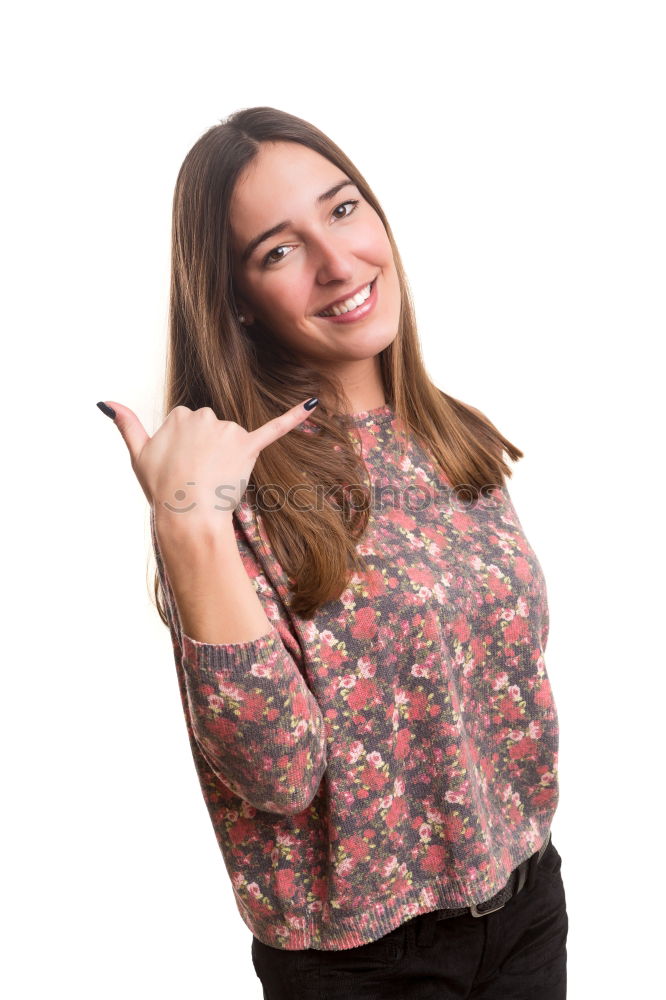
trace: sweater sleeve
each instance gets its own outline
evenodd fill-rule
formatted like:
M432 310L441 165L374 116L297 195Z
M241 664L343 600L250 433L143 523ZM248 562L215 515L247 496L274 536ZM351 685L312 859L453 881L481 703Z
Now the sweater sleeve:
M191 737L216 778L257 809L289 816L306 810L316 794L326 767L326 740L322 712L296 663L301 649L288 624L279 596L268 582L260 562L234 512L234 530L242 561L273 628L254 641L224 644L202 643L183 633L175 601L160 552L151 509L151 535L154 550Z

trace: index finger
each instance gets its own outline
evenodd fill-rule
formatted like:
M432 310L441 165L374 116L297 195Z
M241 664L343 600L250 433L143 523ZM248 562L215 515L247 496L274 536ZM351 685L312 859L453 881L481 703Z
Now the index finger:
M273 442L286 434L307 418L319 401L316 397L312 397L303 403L295 406L257 428L249 433L254 448L259 452Z

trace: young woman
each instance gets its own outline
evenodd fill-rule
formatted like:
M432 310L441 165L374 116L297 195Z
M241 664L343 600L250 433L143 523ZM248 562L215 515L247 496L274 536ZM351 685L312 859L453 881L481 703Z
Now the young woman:
M558 720L544 661L549 622L544 578L506 490L507 463L523 456L482 413L436 388L424 369L407 282L387 219L363 175L335 144L311 124L273 108L240 110L202 135L184 159L174 195L169 349L164 422L150 438L131 409L112 401L98 405L116 421L151 509L158 609L170 632L194 762L242 918L252 933L252 959L266 999L309 997L561 998L565 996L567 916L560 860L549 834L558 799Z

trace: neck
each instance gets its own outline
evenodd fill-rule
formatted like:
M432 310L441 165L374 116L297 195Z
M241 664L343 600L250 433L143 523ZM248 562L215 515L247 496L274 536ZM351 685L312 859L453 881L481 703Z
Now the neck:
M379 357L375 356L361 362L355 362L336 369L335 374L340 380L348 401L347 413L355 413L376 408L386 404L385 392L380 370Z

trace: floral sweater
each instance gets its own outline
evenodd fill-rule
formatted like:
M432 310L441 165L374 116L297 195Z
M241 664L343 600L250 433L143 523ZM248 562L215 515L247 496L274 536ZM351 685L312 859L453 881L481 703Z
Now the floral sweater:
M377 939L419 913L487 901L505 884L513 868L538 849L546 836L558 803L558 720L544 659L549 624L546 588L539 562L525 537L505 485L497 486L468 507L412 435L401 451L394 409L387 404L354 416L374 494L368 529L357 547L368 569L353 575L347 589L307 622L290 612L287 575L270 548L259 514L242 500L232 516L241 558L273 628L255 641L218 645L196 641L183 633L151 519L151 535L165 597L182 703L196 770L243 921L261 942L282 949L345 949Z

